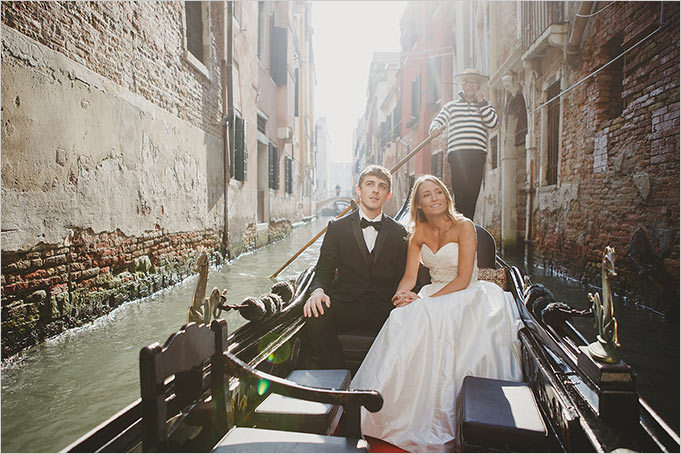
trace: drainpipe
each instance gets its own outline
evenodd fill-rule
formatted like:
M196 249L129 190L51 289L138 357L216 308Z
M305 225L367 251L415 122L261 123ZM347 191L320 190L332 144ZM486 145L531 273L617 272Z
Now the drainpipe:
M233 11L233 1L226 1L225 16L223 27L225 42L223 46L222 65L222 88L223 100L224 146L224 225L222 250L222 254L226 257L229 253L229 240L228 236L229 230L229 183L231 178L230 169L230 153L233 135L232 131L233 127L233 76L232 72L233 64L233 23L232 19Z
M590 1L582 1L580 5L578 13L576 15L574 26L568 42L565 49L565 57L567 62L572 66L576 66L579 61L579 56L582 38L588 21L588 17L592 9L594 2Z

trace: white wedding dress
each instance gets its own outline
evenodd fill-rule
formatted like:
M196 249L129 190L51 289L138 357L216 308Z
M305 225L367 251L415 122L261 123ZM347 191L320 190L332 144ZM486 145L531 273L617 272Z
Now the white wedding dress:
M429 297L457 276L458 243L449 242L434 254L425 243L422 247L422 263L429 268L432 283L423 287L419 294L421 298L408 305L394 309L384 325L351 383L351 389L365 389L378 390L384 398L384 405L378 413L371 413L362 408L361 415L362 434L386 441L410 452L439 452L451 450L454 445L456 421L456 401L465 375L522 381L520 347L517 332L522 326L512 295L491 282L477 280L478 271L476 262L470 284L466 289L437 297Z

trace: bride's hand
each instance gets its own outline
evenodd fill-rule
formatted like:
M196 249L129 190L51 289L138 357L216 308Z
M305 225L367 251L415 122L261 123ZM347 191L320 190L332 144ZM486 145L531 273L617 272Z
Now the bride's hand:
M411 303L420 297L417 294L411 291L400 291L396 293L392 299L392 301L395 307L401 307Z

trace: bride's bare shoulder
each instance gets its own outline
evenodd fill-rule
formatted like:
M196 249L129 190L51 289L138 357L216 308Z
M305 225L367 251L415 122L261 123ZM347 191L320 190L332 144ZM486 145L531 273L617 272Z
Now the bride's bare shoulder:
M459 214L460 215L455 215L454 222L454 227L460 231L475 231L475 226L472 220L464 216Z
M413 233L411 236L410 241L414 244L415 244L419 246L423 243L424 230L424 226L420 225L417 224L414 228Z

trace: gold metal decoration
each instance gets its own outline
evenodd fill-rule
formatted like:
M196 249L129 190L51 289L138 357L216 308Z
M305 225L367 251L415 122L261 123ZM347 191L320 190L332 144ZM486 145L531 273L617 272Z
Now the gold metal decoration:
M603 253L601 263L602 273L602 301L598 293L593 294L589 292L589 298L592 304L592 311L594 315L595 324L597 332L597 341L590 344L588 350L591 356L598 361L609 363L614 363L619 361L619 355L617 350L620 346L617 334L617 322L614 315L614 301L610 284L610 279L617 276L615 269L615 250L610 246L606 246Z
M187 311L187 322L203 323L208 325L212 319L218 319L220 312L220 307L226 300L226 289L222 293L216 288L213 289L209 297L205 297L209 267L208 255L205 249L202 249L197 257L195 271L199 271L199 278L195 292L193 297L192 304Z

